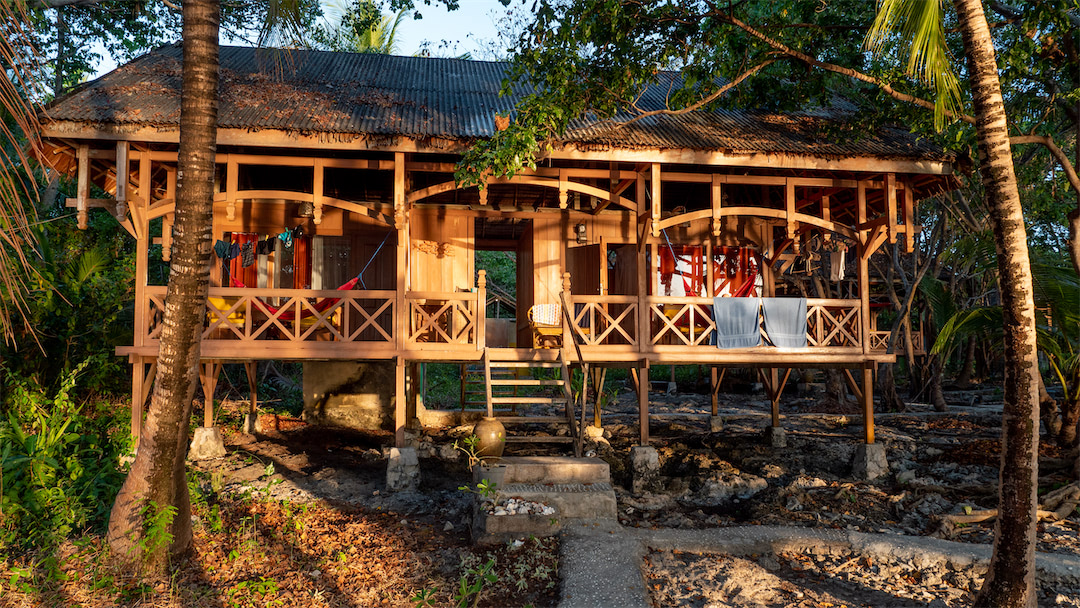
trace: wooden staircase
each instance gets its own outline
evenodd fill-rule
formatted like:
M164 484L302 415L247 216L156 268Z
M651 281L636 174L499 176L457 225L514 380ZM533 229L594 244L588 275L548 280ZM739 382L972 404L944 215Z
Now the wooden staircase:
M495 416L507 429L506 443L556 443L572 445L575 457L582 453L582 441L574 420L574 399L571 386L569 369L561 350L538 351L538 357L530 360L496 360L491 349L486 349L483 360L485 395L488 416ZM567 430L566 435L540 434L525 434L532 425L563 425ZM537 370L552 370L547 372Z

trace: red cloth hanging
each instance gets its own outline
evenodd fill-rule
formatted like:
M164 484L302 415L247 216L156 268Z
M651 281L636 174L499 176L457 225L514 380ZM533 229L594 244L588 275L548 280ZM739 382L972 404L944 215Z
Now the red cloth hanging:
M320 313L324 312L336 304L341 299L337 298L323 298L312 305L313 310L307 307L302 307L300 315L301 319L308 318L314 316L316 312ZM261 299L255 298L256 305L266 313L271 316L277 314L280 308L273 306ZM355 277L336 289L340 291L345 291L352 290L359 281L359 277ZM296 319L295 309L291 308L280 315L278 319L284 321L291 321ZM234 278L231 281L231 286L235 288L247 288L244 283Z
M305 236L298 236L293 238L294 263L293 284L293 289L311 289L311 284L312 267L311 262L311 245L309 237Z

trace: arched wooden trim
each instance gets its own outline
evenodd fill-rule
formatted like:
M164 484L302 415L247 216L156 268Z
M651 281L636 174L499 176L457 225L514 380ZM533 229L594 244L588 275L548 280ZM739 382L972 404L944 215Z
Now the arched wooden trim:
M561 190L575 191L605 200L609 200L610 192L591 186L569 181L560 181L555 178L547 178L539 176L519 176L511 178L493 178L488 180L488 185L533 185ZM452 180L409 193L407 197L408 204L412 204L429 197L458 189L458 184ZM636 209L636 203L620 196L615 199L618 204L631 209Z
M301 202L314 202L314 195L309 193L281 190L244 190L242 191L236 191L232 196L233 201L260 199L283 199ZM214 202L229 202L229 194L225 192L215 193Z
M779 219L788 219L787 210L779 209L748 207L721 207L715 217L712 209L699 210L666 218L658 222L658 229L664 229L671 226L698 220L727 216L752 216ZM797 213L792 216L795 222L813 225L829 231L843 235L857 241L856 233L852 228L836 222L829 221L806 214Z
M322 197L323 206L331 206L370 217L392 227L393 223L392 217L359 203L344 200L331 197ZM284 191L244 191L239 193L245 196L236 198L243 200L249 198L265 198L295 200L305 200L297 197L305 193L292 193ZM156 202L149 212L148 219L154 219L175 212L175 199L163 199ZM260 193L269 192L274 196L262 197L249 197L253 193ZM215 202L224 202L223 193L215 196ZM307 195L307 200L311 200L311 195Z

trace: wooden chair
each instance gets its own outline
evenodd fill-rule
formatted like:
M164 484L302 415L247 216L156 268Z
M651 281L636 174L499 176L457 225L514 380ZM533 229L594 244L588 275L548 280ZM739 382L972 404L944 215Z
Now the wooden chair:
M562 314L560 304L555 304L538 304L531 307L528 312L528 317L532 330L533 348L562 348Z
M209 337L213 339L235 339L239 337L236 332L243 336L246 317L243 305L228 314L225 321L221 321L221 317L228 311L234 307L240 298L223 298L210 295L207 299L208 306L217 312L208 309L207 316L210 327L218 323Z

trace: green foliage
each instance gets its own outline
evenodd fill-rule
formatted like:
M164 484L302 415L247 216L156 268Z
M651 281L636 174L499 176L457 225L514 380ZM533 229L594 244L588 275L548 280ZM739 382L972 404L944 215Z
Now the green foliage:
M133 320L134 244L108 215L92 213L88 230L78 230L72 217L60 218L37 228L37 250L30 256L34 261L32 269L26 272L29 291L26 295L29 311L27 319L13 323L14 344L0 345L4 368L21 377L30 378L45 389L55 387L64 373L79 362L95 357L95 364L86 368L79 385L89 391L117 393L128 389L127 366L113 354L116 345L131 344Z
M179 509L174 505L159 505L153 501L145 500L140 510L140 514L143 521L143 529L137 545L141 554L151 554L171 544L174 538L171 532L172 523Z
M402 10L393 15L384 15L380 12L378 4L373 0L343 0L328 3L330 7L337 8L340 13L340 18L334 21L329 20L316 26L312 31L307 44L313 48L335 51L392 54L397 52L397 30L406 16L406 11Z
M123 480L120 456L130 451L129 430L126 423L126 409L101 401L76 404L71 397L78 375L86 368L100 361L86 361L64 376L58 389L50 394L31 381L7 373L4 380L7 387L0 419L0 512L0 555L13 555L33 547L48 548L70 535L89 528L100 529L106 524L109 510Z

